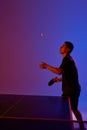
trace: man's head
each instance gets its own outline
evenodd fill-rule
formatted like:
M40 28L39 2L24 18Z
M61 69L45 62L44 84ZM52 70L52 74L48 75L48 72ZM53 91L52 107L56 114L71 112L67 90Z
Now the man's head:
M66 44L70 51L68 52L71 53L74 48L74 47L73 43L72 43L68 41L63 42Z
M66 55L71 53L74 47L72 43L68 41L63 42L65 43L60 47L60 52L63 56L67 56Z

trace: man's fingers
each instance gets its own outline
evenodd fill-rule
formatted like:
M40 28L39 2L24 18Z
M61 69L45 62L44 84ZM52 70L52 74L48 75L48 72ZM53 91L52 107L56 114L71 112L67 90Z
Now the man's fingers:
M40 68L45 69L46 67L46 63L42 63L38 66L40 66Z

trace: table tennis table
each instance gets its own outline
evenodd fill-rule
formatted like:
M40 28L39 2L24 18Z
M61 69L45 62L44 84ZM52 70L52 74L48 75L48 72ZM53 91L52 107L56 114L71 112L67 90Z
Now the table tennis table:
M35 129L42 130L72 130L74 129L73 124L72 122L69 122L69 120L72 120L72 117L70 105L69 98L64 98L59 96L55 96L33 95L20 95L4 94L0 94L0 129L3 130L17 130L15 129L22 130L24 129L29 130L37 130Z

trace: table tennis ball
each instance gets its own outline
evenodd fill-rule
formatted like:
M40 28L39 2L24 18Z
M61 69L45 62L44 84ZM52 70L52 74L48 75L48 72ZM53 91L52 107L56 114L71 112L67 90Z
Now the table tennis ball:
M44 38L45 34L43 32L40 34L42 38L43 36Z

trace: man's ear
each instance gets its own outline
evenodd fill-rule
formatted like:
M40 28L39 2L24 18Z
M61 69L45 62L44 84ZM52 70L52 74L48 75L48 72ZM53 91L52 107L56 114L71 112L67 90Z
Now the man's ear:
M70 48L67 48L67 52L69 53L70 52Z

